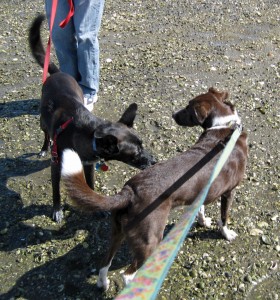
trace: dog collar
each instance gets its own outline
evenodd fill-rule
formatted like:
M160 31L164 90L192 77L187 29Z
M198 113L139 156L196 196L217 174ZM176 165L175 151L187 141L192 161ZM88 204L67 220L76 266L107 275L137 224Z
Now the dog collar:
M95 162L95 170L97 171L101 171L105 172L109 170L109 166L106 164L104 160L101 160L97 162L95 161L82 161L83 166L92 166Z
M93 150L95 155L97 156L98 151L97 150L96 140L94 136L93 139L92 144Z
M95 167L96 171L108 171L109 167L110 166L106 165L105 161L98 156L97 146L96 144L96 140L94 136L93 140L92 145L95 156L96 154L97 160L100 160L100 162L97 162Z
M214 118L212 126L209 128L207 129L213 129L230 128L234 128L239 125L241 125L241 121L236 111L235 110L234 114L228 116L218 117Z
M242 126L241 122L238 122L233 120L224 125L214 126L211 127L206 130L210 130L225 129L227 128L228 129L235 129L239 127L240 129L241 130L242 130Z

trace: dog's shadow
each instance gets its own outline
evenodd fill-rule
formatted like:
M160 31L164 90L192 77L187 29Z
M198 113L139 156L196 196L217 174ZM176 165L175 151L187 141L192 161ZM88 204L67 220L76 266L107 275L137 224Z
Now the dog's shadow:
M8 251L24 246L23 243L24 236L28 236L28 232L21 225L21 228L16 228L21 222L32 218L36 215L41 215L46 214L47 206L43 205L41 206L33 205L25 206L23 202L20 194L9 187L9 178L24 177L40 171L50 166L50 159L41 160L37 159L37 153L28 153L15 158L4 158L0 159L0 166L1 170L0 179L0 187L1 191L0 200L0 228L2 232L6 230L11 230L14 232L3 235L4 239L2 240L1 247ZM28 231L32 231L31 227ZM15 184L19 184L16 181ZM17 224L17 226L13 225Z
M27 99L23 100L17 100L5 103L0 103L0 117L11 118L17 117L23 115L39 115L39 111L40 101L39 99Z
M83 299L113 299L110 295L116 295L122 290L124 286L120 276L113 276L109 292L105 293L96 287L96 280L101 263L109 246L109 241L110 223L109 219L99 215L89 215L82 213L72 211L67 216L64 225L57 231L41 230L43 233L39 240L43 247L30 247L23 248L29 260L31 259L31 269L20 277L12 288L4 294L0 295L0 299L8 299L21 297L25 299L74 299L78 298ZM112 270L118 270L129 263L127 257L130 257L127 246L123 245L116 256L112 265ZM69 244L76 245L67 252L60 248L68 244L60 241L69 239L72 240ZM37 261L38 267L32 267ZM66 254L59 256L59 251ZM28 241L30 245L34 241ZM73 238L77 242L73 242Z
M10 178L23 177L44 170L50 166L50 159L37 159L37 153L30 153L13 158L6 158L0 159L0 187L1 191L0 200L0 248L2 252L12 253L15 257L15 263L20 267L21 260L30 259L31 269L20 277L12 288L6 294L0 294L0 299L6 299L22 297L28 299L65 299L65 295L69 297L80 297L84 299L92 299L92 295L97 299L112 299L99 290L96 286L92 275L96 275L109 244L110 221L108 215L87 215L65 205L68 213L65 219L64 225L59 226L54 224L53 229L49 229L48 226L35 227L28 221L35 217L46 215L47 219L51 215L52 205L40 205L36 204L24 205L21 194L13 190L9 183ZM65 249L62 251L63 255L56 257L60 249L62 240L75 239L75 234L80 231L89 233L82 242L73 242L74 247L65 254ZM129 258L127 247L124 245L114 261L112 269L119 269L128 264L127 256ZM123 285L120 279L113 287L114 290L120 291ZM39 266L32 268L37 261ZM46 263L42 263L46 258ZM1 262L5 265L5 261Z

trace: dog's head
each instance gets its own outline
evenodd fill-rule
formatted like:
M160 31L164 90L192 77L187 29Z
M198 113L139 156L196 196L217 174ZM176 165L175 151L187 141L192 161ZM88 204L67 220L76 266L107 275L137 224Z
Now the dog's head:
M93 140L95 150L100 158L107 160L118 160L140 169L144 169L156 163L155 159L148 151L143 148L142 142L132 128L136 116L137 106L134 102L126 110L118 122L114 123L109 123L103 124L97 127L94 133L94 142Z
M228 92L220 92L213 88L209 88L208 92L200 95L190 101L186 108L180 110L176 112L172 116L178 125L182 126L186 126L190 127L200 125L205 129L210 128L216 126L223 126L227 124L232 121L240 123L240 120L234 107L231 103L225 101L228 97Z

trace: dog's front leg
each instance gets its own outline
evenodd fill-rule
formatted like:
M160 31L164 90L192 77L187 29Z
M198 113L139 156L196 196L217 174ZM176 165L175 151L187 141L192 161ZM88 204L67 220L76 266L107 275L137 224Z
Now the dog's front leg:
M48 133L48 129L44 121L44 120L41 115L40 120L40 127L41 129L44 133L44 142L40 152L38 155L39 157L43 157L46 156L47 153L49 148L50 141L50 137Z
M61 171L61 163L52 162L51 165L51 179L52 183L53 201L53 206L52 219L58 223L62 222L63 217L63 213L61 207L60 187Z
M94 164L88 164L83 166L84 170L85 178L88 185L91 189L94 189Z
M227 227L227 225L229 217L229 213L232 203L234 195L235 194L234 191L230 191L225 193L221 196L221 219L218 223L219 226L222 234L228 241L231 241L235 239L237 235L233 230L229 230Z
M202 205L198 213L198 222L200 226L204 226L208 228L212 227L211 226L211 218L207 217L205 217L205 209L204 205Z

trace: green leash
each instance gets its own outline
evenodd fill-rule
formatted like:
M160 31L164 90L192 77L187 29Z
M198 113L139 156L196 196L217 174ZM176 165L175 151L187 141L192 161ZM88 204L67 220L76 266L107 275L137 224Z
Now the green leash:
M185 213L181 217L179 221L170 232L163 240L158 247L145 263L138 271L134 279L114 300L126 300L130 299L137 300L151 300L155 299L166 276L171 266L195 219L195 218L204 202L212 183L216 179L231 153L241 133L242 129L240 125L235 125L237 126L224 149L213 170L207 184L199 194L191 205L186 207Z

